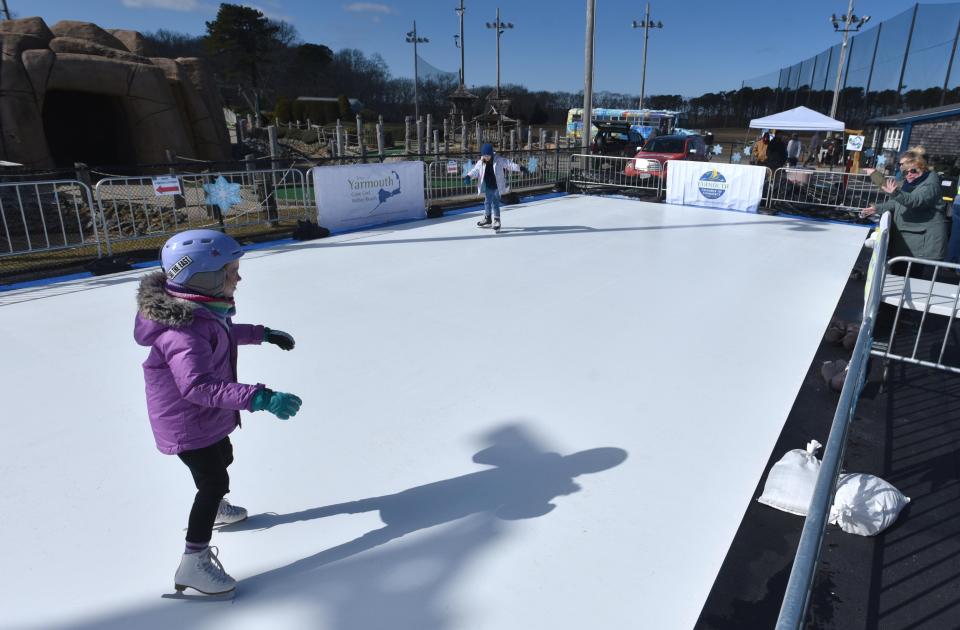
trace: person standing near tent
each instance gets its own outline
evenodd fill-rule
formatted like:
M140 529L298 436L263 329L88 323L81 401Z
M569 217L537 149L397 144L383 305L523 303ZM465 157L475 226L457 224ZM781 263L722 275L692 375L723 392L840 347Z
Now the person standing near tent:
M506 171L513 171L528 172L527 168L495 154L491 144L486 142L481 149L481 157L474 166L464 177L465 182L479 178L478 192L485 196L484 209L484 217L477 225L483 228L492 226L494 230L499 230L501 225L500 218L501 195L510 191Z
M805 166L817 160L817 155L819 151L820 143L820 135L818 131L812 137L808 146L807 156L804 162Z
M771 130L769 143L767 147L767 155L766 166L774 171L784 166L787 161L787 148L782 138L782 134L777 134L776 130Z
M786 153L789 166L796 167L799 161L802 150L802 146L797 133L793 133L790 140L787 145Z
M753 155L754 163L758 165L763 165L766 163L769 143L769 137L767 133L763 133L758 140L754 143L753 150Z

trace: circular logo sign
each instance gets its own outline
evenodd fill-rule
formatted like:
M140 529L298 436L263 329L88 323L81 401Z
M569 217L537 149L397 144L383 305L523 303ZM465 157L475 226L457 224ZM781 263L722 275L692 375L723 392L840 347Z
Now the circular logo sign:
M725 178L716 169L705 173L699 178L698 187L701 193L705 198L713 200L722 196L726 191L729 185Z

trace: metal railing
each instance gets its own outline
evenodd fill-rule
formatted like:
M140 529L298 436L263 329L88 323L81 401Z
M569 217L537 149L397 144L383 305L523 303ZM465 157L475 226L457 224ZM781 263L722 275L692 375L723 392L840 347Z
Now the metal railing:
M658 160L639 160L635 158L580 154L573 154L569 168L569 182L581 188L602 188L631 189L648 191L660 196L664 188L665 169Z
M872 181L869 175L785 167L776 170L770 182L769 205L772 209L801 211L822 210L838 211L852 216L858 214L862 209L879 203L887 198L886 194Z
M521 191L548 187L565 181L569 166L569 153L564 153L554 150L530 150L528 151L516 151L501 155L519 165L527 167L528 173L513 171L507 172L508 184L512 191ZM433 160L425 163L425 190L427 203L443 199L477 196L478 183L476 179L464 181L464 176L476 163L476 157L464 155L456 158Z
M960 302L960 286L936 281L942 269L960 273L960 265L944 262L908 257L897 257L888 261L881 301L897 307L889 337L886 341L876 341L873 345L872 355L883 358L883 379L886 380L889 361L897 361L953 373L960 374L960 367L944 363L944 358ZM937 358L933 361L918 358L924 327L930 314L947 317L947 322ZM906 309L922 313L919 324L908 354L897 354L894 350L902 312ZM932 270L929 280L913 277L915 266L922 271ZM906 265L905 275L891 274L891 269L898 265Z
M243 227L274 224L309 218L307 210L312 204L309 198L310 191L302 171L291 168L286 170L257 170L203 173L182 173L175 175L180 184L181 194L157 194L151 177L115 177L100 179L95 188L96 199L100 208L105 237L111 243L157 237L186 229L206 227ZM212 205L206 187L215 186L222 180L233 202L224 212L219 205Z
M54 180L0 184L0 221L2 229L0 236L0 257L96 245L98 257L103 255L98 211L88 186L76 180Z
M854 417L857 402L866 380L868 360L870 356L874 325L882 294L884 279L884 267L889 239L890 213L884 213L870 262L869 283L863 320L856 342L824 452L815 487L803 528L776 626L776 630L799 630L803 629L825 531L846 446L848 429Z

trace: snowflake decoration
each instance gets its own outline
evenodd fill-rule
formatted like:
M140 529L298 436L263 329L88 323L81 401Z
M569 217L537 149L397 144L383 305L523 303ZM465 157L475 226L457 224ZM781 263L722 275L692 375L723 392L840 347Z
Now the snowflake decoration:
M741 161L742 157L741 158L741 153L738 152L733 154L731 158L733 162L738 163Z
M204 184L203 187L206 194L206 204L218 206L222 212L228 212L231 207L242 202L240 191L242 185L228 182L221 174L213 184Z
M527 167L530 173L536 173L538 168L538 159L535 157L531 157L528 161Z
M713 146L713 154L716 155L721 155L723 152L723 146L718 144Z

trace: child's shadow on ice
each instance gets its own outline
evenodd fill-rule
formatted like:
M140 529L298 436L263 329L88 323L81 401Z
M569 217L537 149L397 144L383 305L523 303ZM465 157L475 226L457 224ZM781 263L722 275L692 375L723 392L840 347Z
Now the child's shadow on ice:
M510 426L492 433L493 446L478 452L473 458L473 462L494 466L494 468L408 489L399 493L285 514L257 514L243 522L221 528L223 532L259 530L286 524L337 515L377 511L385 526L342 545L337 546L273 571L244 580L247 589L274 572L290 573L311 570L373 548L412 532L455 521L474 514L485 514L507 520L538 517L547 514L556 507L552 502L555 498L577 492L580 487L572 480L579 475L600 472L617 466L627 458L626 450L611 447L591 449L564 456L540 450L520 427Z

